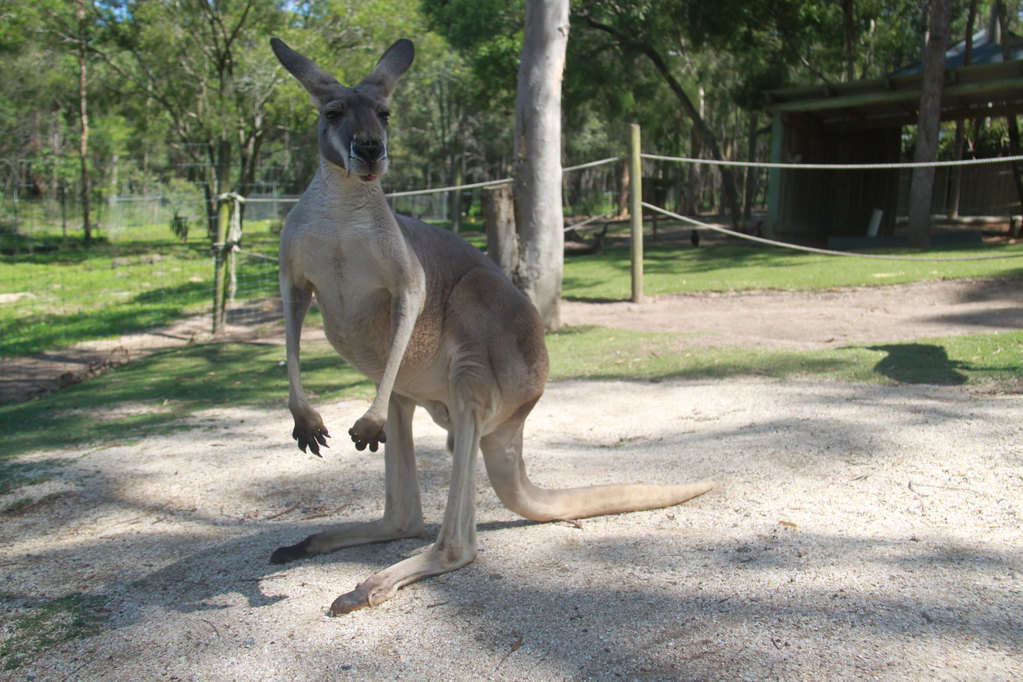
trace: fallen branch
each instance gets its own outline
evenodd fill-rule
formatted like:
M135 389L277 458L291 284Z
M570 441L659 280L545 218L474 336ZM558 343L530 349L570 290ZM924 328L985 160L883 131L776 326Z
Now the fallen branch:
M286 577L287 573L279 573L266 576L251 577L245 578L238 578L238 581L245 582L257 582L267 580L282 578Z
M295 505L273 514L265 518L265 520L270 520L279 517L296 510L299 506Z
M305 516L306 519L310 519L322 517L332 515L341 511L345 509L351 505L346 504L342 504L332 509L311 514Z
M956 492L966 492L978 495L982 495L982 492L967 488L962 488L942 485L922 484L916 484L920 487L924 487L951 491ZM915 491L911 481L909 484L909 489Z

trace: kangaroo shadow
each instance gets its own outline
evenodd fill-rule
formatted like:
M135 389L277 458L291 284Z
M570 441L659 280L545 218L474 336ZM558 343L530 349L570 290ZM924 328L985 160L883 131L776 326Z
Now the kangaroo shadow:
M968 365L951 359L944 347L930 344L914 343L904 343L868 347L869 350L881 351L888 354L874 366L874 371L899 383L943 385L961 385L967 382L967 377L959 371Z

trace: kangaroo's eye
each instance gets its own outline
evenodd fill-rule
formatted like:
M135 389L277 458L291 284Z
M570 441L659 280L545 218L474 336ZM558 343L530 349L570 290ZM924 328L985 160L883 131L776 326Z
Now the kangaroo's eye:
M341 116L343 112L338 109L330 109L325 111L324 112L324 117L328 120L332 120L337 118Z

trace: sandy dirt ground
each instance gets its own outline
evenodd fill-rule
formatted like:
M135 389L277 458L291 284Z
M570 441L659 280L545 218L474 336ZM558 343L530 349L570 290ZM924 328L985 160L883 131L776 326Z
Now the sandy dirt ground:
M271 550L339 522L375 518L382 509L382 457L335 444L324 459L302 454L292 445L287 410L216 409L187 418L187 429L22 456L21 462L67 459L50 480L10 493L39 500L0 522L0 564L7 609L78 592L101 597L110 617L96 635L63 643L2 678L46 680L83 679L313 680L342 679L1002 680L1023 679L1023 402L1019 395L980 395L952 387L866 385L804 380L729 379L552 383L527 424L526 447L529 472L538 484L552 487L621 481L669 483L713 478L716 489L679 507L585 520L582 525L525 523L501 506L481 472L478 483L479 557L460 571L407 586L381 607L328 619L330 601L375 571L422 549L438 528L450 473L443 432L417 414L418 453L428 533L422 538L354 548L281 567L267 564ZM1019 292L986 283L961 284L951 308L916 310L927 335L1019 327ZM850 291L807 296L791 306L804 317L812 299L849 311L838 322L873 319L875 302L859 307ZM367 408L362 400L318 406L331 430L341 432ZM902 336L855 337L863 322L822 332L817 344L896 340ZM911 286L887 289L890 311L909 298ZM753 323L704 331L742 339ZM984 297L997 312L958 307ZM779 345L801 342L764 330ZM624 306L618 320L645 312ZM728 297L713 297L713 315Z

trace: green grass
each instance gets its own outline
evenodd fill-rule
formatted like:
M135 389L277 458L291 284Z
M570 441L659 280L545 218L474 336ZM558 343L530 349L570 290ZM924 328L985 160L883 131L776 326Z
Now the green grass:
M99 244L89 249L71 248L60 251L0 257L0 293L25 293L15 303L0 304L0 355L12 357L68 346L80 341L107 337L167 325L184 315L207 311L211 305L212 261L207 247L199 243L181 244L169 239ZM731 245L712 245L696 248L648 243L645 261L645 292L649 295L752 289L789 290L889 284L938 278L971 278L1023 276L1023 259L941 262L882 261L812 255L781 250ZM565 265L564 296L570 299L593 300L621 300L630 297L629 249L614 245L601 254L568 258ZM271 296L277 292L273 263L244 260L241 273L259 273L252 287L241 286L240 297ZM972 245L922 252L896 251L903 254L957 257L983 254L1023 256L1023 245ZM246 249L271 254L275 251L277 237L264 224L252 225L246 235ZM465 233L471 242L481 247L482 237L475 233Z
M0 303L0 356L15 357L69 346L81 341L105 338L168 325L185 316L209 311L212 306L213 261L208 246L200 244L183 244L168 240L156 240L97 245L89 249L75 248L52 252L0 257L0 293L20 295L15 302ZM257 273L253 286L245 287L245 279L239 285L241 298L276 295L276 264L246 260L243 272ZM273 251L276 237L264 231L247 237L246 248L259 252Z
M1019 391L1023 332L931 339L872 347L858 346L805 352L707 347L684 335L587 328L565 330L548 338L552 359L552 378L719 377L756 375L781 378L808 375L844 380L963 385L979 390ZM0 458L34 450L135 440L163 430L181 428L181 417L206 408L237 405L279 405L283 432L288 431L283 347L273 345L195 345L151 356L88 382L28 403L0 406ZM0 332L5 356L175 321L181 315L208 307L208 283L188 281L209 274L209 256L202 247L165 243L159 246L160 259L152 264L153 242L137 242L81 251L41 254L15 262L0 260L0 280L8 291L37 291L36 297L0 307ZM894 283L933 278L1017 277L1023 275L1023 259L940 262L879 261L809 255L732 245L712 245L699 248L651 245L647 252L646 292L652 295L714 290L765 289L807 289ZM565 296L582 299L623 299L629 295L628 251L614 246L601 255L567 259L565 271ZM310 344L304 351L303 370L306 387L327 401L344 396L370 396L372 385L340 360L326 344ZM990 245L928 251L942 257L1000 254L1023 255L1023 245ZM276 237L267 233L248 237L247 248L271 253ZM105 288L110 279L126 281L121 298ZM73 313L48 312L57 303L80 308ZM142 281L147 285L132 292L128 284Z
M184 315L208 311L211 306L213 267L208 248L200 243L182 244L169 239L100 244L88 249L74 248L53 252L0 257L0 294L26 293L15 302L0 304L0 356L13 357L67 346L79 342L168 325ZM709 245L698 248L652 243L647 244L645 263L645 293L652 296L702 291L729 291L751 289L799 290L901 283L926 279L1023 276L1023 258L951 262L929 261L883 261L823 256L739 245ZM579 300L624 300L630 296L630 268L628 247L612 246L599 255L571 257L565 261L564 297ZM239 278L241 299L276 295L275 264L243 259ZM920 251L897 250L892 253L940 257L983 255L1023 256L1023 244L1011 245L975 245ZM268 254L275 253L277 239L265 224L256 224L246 234L245 249ZM466 232L467 239L478 246L484 244L481 234Z
M647 295L661 295L708 291L732 291L766 289L785 290L827 289L841 287L889 285L926 280L1023 276L1023 244L975 245L919 251L900 249L886 250L887 254L937 258L954 258L997 255L1012 257L995 260L947 261L924 260L918 261L880 260L810 254L779 249L732 245L684 246L660 246L648 241L644 261L644 290ZM625 300L631 296L631 270L628 246L611 246L601 254L567 258L565 264L563 294L565 298L580 300Z
M19 462L10 462L0 461L0 495L5 495L12 491L22 487L43 482L50 479L54 468L64 463L64 460L56 459L43 460L45 461L27 463Z
M926 339L881 346L857 346L811 351L755 350L726 347L707 348L679 334L625 331L590 327L569 329L548 336L553 379L614 379L717 378L759 376L781 379L808 376L825 379L882 383L920 383L965 386L977 391L1018 392L1022 389L1020 370L1023 365L1023 332ZM121 367L88 382L30 402L0 406L0 456L13 456L36 450L124 443L189 426L182 418L204 409L251 405L274 408L280 420L282 444L287 442L291 426L286 404L287 386L283 346L251 344L202 344L164 352ZM337 356L326 343L307 344L303 351L303 381L315 405L346 398L371 398L374 386Z
M31 605L15 605L17 599L10 595L0 593L0 604L6 613L2 616L3 628L0 635L0 669L8 671L15 670L30 661L44 655L46 650L69 640L84 637L98 632L107 616L102 598L74 593L55 599Z
M0 514L17 512L27 508L40 500L29 495L24 489L30 486L48 481L56 475L57 468L65 464L68 460L54 458L30 462L17 462L0 459L0 496L7 496L13 493L21 493L12 500L6 501L0 508Z
M286 407L287 385L283 346L254 344L201 344L163 352L122 366L92 380L33 401L0 406L0 456L18 454L44 447L49 449L116 442L129 442L181 426L180 419L200 410L243 405L280 406L283 436L290 432ZM373 384L345 363L325 344L307 344L302 359L304 385L321 402L345 396L371 396Z
M825 379L893 384L965 385L980 391L1013 392L1023 389L1023 331L915 340L911 342L869 346L854 345L830 349L799 351L729 347L702 347L677 334L615 330L600 327L568 328L547 338L552 358L551 379L700 378L723 378L739 376L760 376L780 379L801 376L813 376Z
M207 251L199 247L140 242L126 245L105 245L86 250L73 250L0 259L0 282L5 293L22 294L16 302L0 305L0 336L3 340L2 355L10 357L66 346L80 340L106 337L167 324L209 305L210 289L210 258Z

